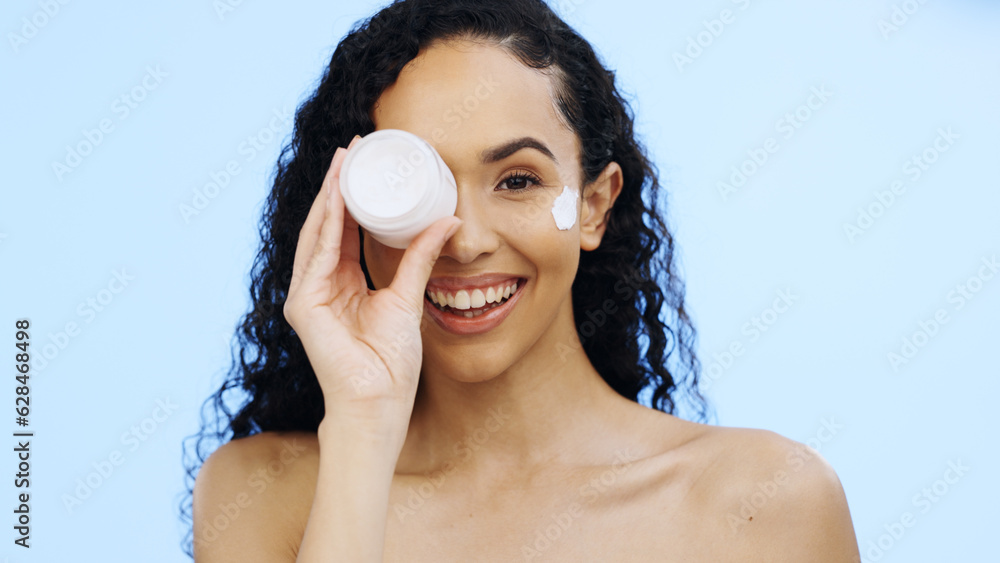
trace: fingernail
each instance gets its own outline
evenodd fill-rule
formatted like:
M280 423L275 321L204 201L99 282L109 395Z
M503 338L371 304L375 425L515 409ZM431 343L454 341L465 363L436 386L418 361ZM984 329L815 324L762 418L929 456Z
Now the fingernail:
M331 165L335 165L339 163L339 162L343 160L346 154L346 150L342 147L338 147L335 152Z
M347 148L348 148L349 151L353 146L361 137L360 135L355 135L351 142L349 144Z

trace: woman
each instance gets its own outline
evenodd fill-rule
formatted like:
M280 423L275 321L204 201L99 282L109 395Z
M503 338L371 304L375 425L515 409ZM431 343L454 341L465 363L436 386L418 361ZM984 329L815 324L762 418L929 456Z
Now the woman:
M844 494L833 470L813 451L772 433L691 423L673 416L683 399L704 415L681 284L672 268L672 240L655 208L658 186L653 168L634 139L631 114L591 47L538 0L406 0L387 7L341 41L315 95L297 112L294 139L282 157L267 211L253 281L254 307L243 322L241 355L232 377L215 396L215 406L226 414L233 439L211 455L198 472L193 497L193 549L197 561L655 561L858 561L858 551ZM340 167L356 136L387 128L407 130L430 141L454 173L458 186L458 211L430 226L404 251L382 245L362 231L346 211L339 190ZM553 220L552 204L566 188L579 196L569 229ZM224 408L223 394L240 383L252 396L234 417ZM636 402L643 388L651 386L653 410ZM668 303L673 327L658 317Z

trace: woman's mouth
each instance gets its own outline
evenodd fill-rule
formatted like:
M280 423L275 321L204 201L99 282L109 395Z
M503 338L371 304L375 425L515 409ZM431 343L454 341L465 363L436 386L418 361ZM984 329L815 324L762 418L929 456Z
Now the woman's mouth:
M426 295L428 299L438 310L467 318L474 318L507 302L511 296L518 290L518 280L513 282L493 287L489 287L485 290L478 288L471 290L459 290L454 292L438 291L427 291Z
M511 280L494 285L456 290L432 289L425 291L425 309L447 331L458 334L473 334L488 331L500 324L512 310L526 282L525 278L512 278Z

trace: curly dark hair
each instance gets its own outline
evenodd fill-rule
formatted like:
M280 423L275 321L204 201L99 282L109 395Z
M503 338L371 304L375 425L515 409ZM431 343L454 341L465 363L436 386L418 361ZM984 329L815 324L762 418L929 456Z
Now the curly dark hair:
M339 43L315 93L297 109L292 141L283 148L259 229L262 244L250 274L252 306L233 337L239 347L223 385L202 406L201 431L187 438L183 448L187 488L180 508L182 519L192 523L191 495L196 472L212 450L226 441L266 431L316 431L324 415L323 394L301 343L282 314L289 285L298 235L338 146L346 146L355 134L366 135L375 129L369 113L376 100L418 53L434 41L461 38L497 44L529 67L551 73L557 86L557 107L582 143L580 159L584 184L591 184L611 161L620 164L625 184L607 219L607 230L598 249L582 252L572 291L573 310L584 352L605 381L621 395L639 403L641 391L650 390L649 405L672 415L685 406L690 419L706 420L709 408L698 389L699 363L694 352L695 330L684 308L684 285L676 271L674 241L656 206L661 194L656 169L635 137L632 111L615 86L615 74L604 67L590 45L540 0L399 0L359 24ZM235 415L226 404L225 398L237 392L243 401ZM193 558L193 525L182 542L186 553ZM613 297L617 308L605 315L607 300ZM196 439L193 456L187 456L190 439ZM362 256L362 265L370 288L374 289Z

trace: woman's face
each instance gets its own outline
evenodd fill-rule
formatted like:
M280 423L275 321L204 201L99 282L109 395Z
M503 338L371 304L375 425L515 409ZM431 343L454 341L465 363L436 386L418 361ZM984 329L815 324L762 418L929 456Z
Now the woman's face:
M517 279L519 285L513 297L493 311L469 320L464 311L439 311L426 296L422 332L425 366L463 381L481 381L497 375L535 347L552 347L548 355L557 356L556 343L570 344L574 331L570 290L577 271L580 249L595 247L594 234L581 229L581 205L586 215L587 203L576 197L572 228L559 230L552 213L553 202L567 187L579 196L581 179L578 138L561 119L553 99L553 79L520 63L498 47L464 41L439 43L424 50L402 70L397 81L380 96L372 112L376 129L401 129L422 137L435 147L455 176L458 192L457 215L465 222L444 247L434 267L428 288L445 295L465 288L476 308L475 287L488 296L490 287L502 287ZM404 251L383 245L366 234L363 241L366 263L376 288L386 287L393 278ZM491 276L491 280L471 279L476 276Z

